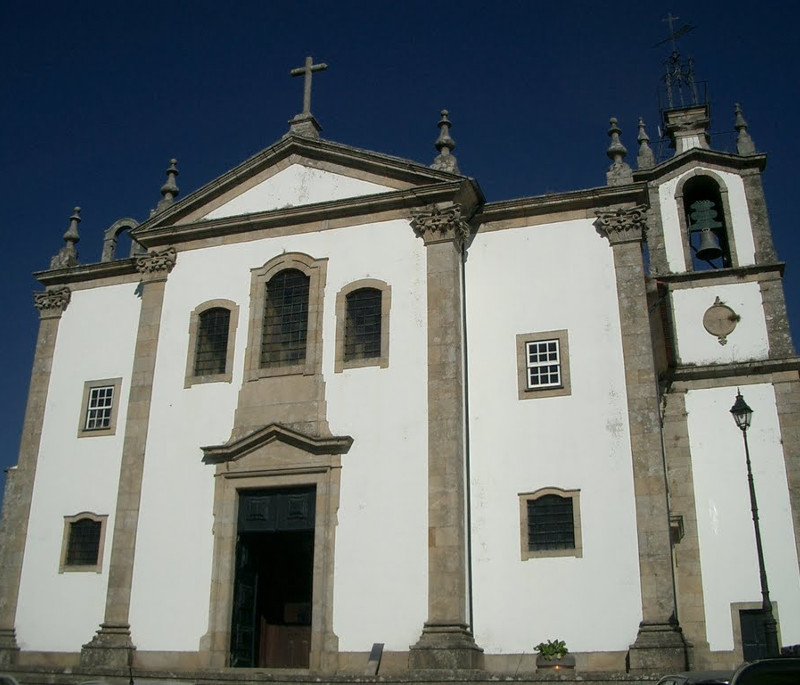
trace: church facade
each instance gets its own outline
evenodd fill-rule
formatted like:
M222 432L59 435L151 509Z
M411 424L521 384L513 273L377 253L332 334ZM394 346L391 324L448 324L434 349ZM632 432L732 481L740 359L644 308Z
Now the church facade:
M738 151L710 149L707 104L667 109L664 124L675 154L657 163L641 124L637 170L629 166L613 119L606 187L487 203L477 182L459 173L446 112L439 125L438 156L431 167L323 140L307 102L283 139L179 201L174 160L157 209L141 224L125 218L108 229L101 263L77 262L78 211L34 298L41 319L18 466L9 470L0 535L0 665L11 671L35 666L86 673L253 668L332 674L466 669L507 674L536 670L534 645L555 638L566 641L578 672L645 672L733 666L759 653L765 642L758 550L762 550L779 644L800 644L800 361L794 352L761 181L764 164L737 109ZM761 526L756 545L742 439L729 411L739 395L755 410L747 438ZM134 238L133 255L115 259L115 240L125 230Z

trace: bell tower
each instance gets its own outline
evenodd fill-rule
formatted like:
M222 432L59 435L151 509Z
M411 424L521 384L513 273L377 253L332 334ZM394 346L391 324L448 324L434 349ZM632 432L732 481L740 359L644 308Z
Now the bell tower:
M677 617L690 648L692 668L701 669L728 657L732 667L746 657L741 637L745 614L760 606L759 584L746 575L724 588L705 581L718 570L717 565L736 556L733 540L719 534L722 526L738 529L742 568L757 569L741 454L741 439L728 413L739 391L759 401L762 421L759 452L761 474L756 475L760 506L791 508L795 528L800 517L800 477L798 473L800 426L798 369L800 365L789 331L782 281L784 265L775 254L761 179L767 156L757 150L740 106L731 107L734 134L716 149L710 136L711 108L704 83L695 80L694 63L679 54L675 39L692 28L675 29L669 16L672 51L665 63L661 101L662 128L673 155L633 172L633 181L646 183L649 200L648 232L650 313L661 405L661 420L667 480ZM766 564L771 583L784 572L767 543ZM706 619L716 611L730 612L731 625L718 625ZM781 480L789 482L789 494L777 503Z

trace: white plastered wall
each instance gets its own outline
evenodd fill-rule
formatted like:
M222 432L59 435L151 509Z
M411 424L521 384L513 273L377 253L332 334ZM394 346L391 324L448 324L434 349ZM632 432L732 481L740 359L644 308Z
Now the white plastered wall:
M712 170L702 167L697 167L662 184L658 189L666 254L670 272L686 272L691 265L687 265L684 254L683 238L681 234L679 216L684 210L675 197L677 186L686 176L708 172L712 177L721 179L726 187L732 222L732 229L739 266L755 264L755 247L752 235L752 227L742 178L738 175L716 169Z
M671 293L675 331L675 339L679 361L683 364L716 364L765 359L770 355L762 295L758 282L743 282L738 284L699 287L676 290ZM710 333L704 328L703 319L706 312L715 302L717 298L740 317L733 331L725 338L725 343L721 345L717 336Z
M294 164L247 190L228 202L207 214L203 219L213 219L323 202L394 191L395 189L370 182L297 164Z
M708 641L712 650L730 650L734 648L731 603L761 602L759 575L753 523L751 516L743 439L729 411L736 398L737 387L729 387L689 391L686 396L694 488ZM777 603L782 644L787 645L800 643L800 581L783 453L774 390L769 383L741 387L745 400L754 411L748 439L758 506L765 562L772 601Z
M404 649L417 639L427 611L427 355L424 245L404 220L181 252L167 283L156 370L135 563L131 615L134 641L141 650L197 651L201 637L207 632L212 550L213 466L203 465L200 447L228 441L242 379L248 328L251 270L287 251L328 259L323 322L323 367L329 425L333 434L353 436L353 447L342 457L341 496L335 547L334 627L341 651L368 651L375 641L385 642L387 650ZM336 293L346 284L362 278L381 279L391 286L389 368L367 367L334 373ZM198 384L184 390L190 312L201 302L220 298L232 300L240 306L232 383Z
M109 562L113 537L114 518L131 374L141 301L135 292L136 284L74 291L59 324L44 418L21 581L16 622L17 639L22 650L61 651L75 652L91 639L104 617ZM107 515L101 572L59 572L65 518L82 512ZM122 378L115 435L78 438L85 381Z
M606 239L600 237L589 219L478 234L469 251L467 289L474 596L474 624L477 643L489 653L531 653L536 643L556 637L565 640L571 651L626 650L636 636L641 610L633 481L619 315L612 250ZM521 561L519 494L545 487L580 489L583 557L535 558ZM516 334L568 329L571 396L518 400Z

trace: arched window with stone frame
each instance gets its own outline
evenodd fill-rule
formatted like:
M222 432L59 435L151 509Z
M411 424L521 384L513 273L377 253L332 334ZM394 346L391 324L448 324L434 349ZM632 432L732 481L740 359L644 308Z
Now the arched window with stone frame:
M298 374L312 375L320 372L322 341L322 307L327 264L327 259L316 259L301 253L285 253L251 271L250 323L246 356L246 367L248 381L263 377Z
M376 279L362 279L348 284L337 293L336 308L337 323L336 336L335 373L347 368L374 366L382 368L388 367L389 355L389 316L391 301L391 288L386 282Z
M231 300L217 299L204 302L192 311L190 318L185 387L200 383L231 382L236 330L238 323L238 305Z

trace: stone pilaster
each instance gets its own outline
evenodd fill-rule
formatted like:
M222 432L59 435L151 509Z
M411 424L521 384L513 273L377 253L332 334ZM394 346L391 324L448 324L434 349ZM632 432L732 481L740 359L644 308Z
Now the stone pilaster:
M60 319L70 301L71 291L65 286L34 294L34 303L40 314L40 321L17 466L8 470L0 529L0 667L9 666L16 662L19 650L15 634L15 622L23 559L44 414L46 405L53 357Z
M709 662L710 650L706 633L705 604L702 580L692 460L686 406L686 389L673 387L666 396L663 411L663 426L670 497L670 513L680 525L673 528L673 551L675 563L678 614L682 630L691 644L691 668L700 669L713 667L713 663ZM674 535L676 530L683 535Z
M176 252L172 247L161 251L147 253L136 258L136 267L142 277L142 299L131 381L130 395L126 422L110 563L105 618L93 639L82 647L81 658L82 666L128 667L134 649L128 624L132 578L145 451L161 315L166 279L176 260Z
M477 669L483 667L483 652L475 643L468 621L467 610L468 601L465 514L464 375L464 350L462 272L462 246L469 236L469 227L463 219L458 204L414 216L412 227L425 244L427 268L428 356L428 617L418 642L410 648L409 667L415 670L438 669Z
M636 640L629 650L629 671L637 673L678 671L687 668L687 647L676 617L665 470L662 455L661 435L653 348L648 315L642 247L646 232L646 207L639 207L598 212L597 229L608 239L613 251L616 276L626 382L635 496L643 617Z
M787 481L789 489L789 496L794 535L798 558L800 560L800 384L795 373L790 372L775 378L773 382L777 408Z

